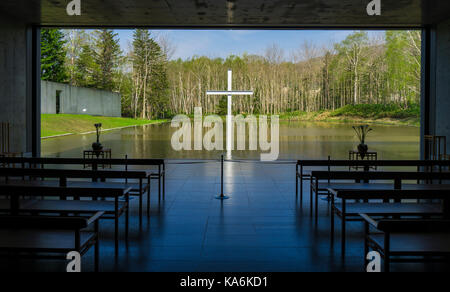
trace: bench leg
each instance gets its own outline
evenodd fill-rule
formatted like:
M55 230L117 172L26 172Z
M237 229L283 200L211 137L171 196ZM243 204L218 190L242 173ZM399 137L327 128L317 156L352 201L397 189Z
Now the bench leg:
M160 204L161 200L161 196L159 192L158 193L158 201Z
M139 198L139 217L140 221L142 221L143 211L143 195L144 194L140 193Z
M129 235L129 206L128 206L126 211L125 226L125 237L126 241L128 241Z
M315 194L315 219L317 222L318 218L318 212L319 198L319 194L318 190Z
M163 198L165 201L165 193L166 185L165 178L166 180L165 175L165 171L163 174Z
M300 199L303 200L303 194L304 188L303 183L304 185L304 181L303 177L300 177L300 183L299 181L300 187Z
M119 239L118 235L119 231L119 227L118 214L116 214L115 223L115 236L114 234L115 240L115 252L116 256L118 255L119 247Z
M341 250L343 258L345 256L346 246L346 219L345 214L342 214L341 219L342 232L341 237Z
M333 246L334 242L334 238L335 224L335 220L334 215L335 217L334 210L334 206L331 207L330 225L330 229L331 243Z
M295 188L296 196L296 200L298 197L298 193L299 187L298 178L299 180L298 175L298 174L297 171L295 177L296 175L296 190Z
M115 253L117 258L119 251L119 204L118 197L116 197L115 200L115 215L114 219L115 223L115 235L114 233L115 241Z
M161 197L161 175L158 180L158 185L159 197Z
M311 218L313 215L313 189L312 182L311 180L310 189L310 208Z
M143 213L143 186L142 179L140 179L139 186L139 214L140 222L142 221Z
M151 190L151 180L149 177L148 181L147 198L147 214L149 218L150 216L150 204L151 194L150 196Z
M300 188L300 199L302 203L303 201L303 189L304 191L303 186L304 181L303 172L303 166L301 166L300 169L300 173L298 173L298 167L297 170L297 179L299 180Z
M304 181L303 177L300 177L299 181L300 189L300 201L303 202L303 196L304 188L303 183L304 185Z

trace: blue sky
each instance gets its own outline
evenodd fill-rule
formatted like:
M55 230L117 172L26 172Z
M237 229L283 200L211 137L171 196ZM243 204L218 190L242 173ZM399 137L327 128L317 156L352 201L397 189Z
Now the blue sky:
M154 36L163 34L173 45L176 49L173 58L179 58L186 59L196 56L221 57L224 58L232 54L237 55L241 55L245 53L263 55L266 48L275 43L284 50L286 56L289 57L292 52L299 48L306 41L314 44L319 48L330 45L335 42L339 42L346 38L353 31L311 30L300 30L294 31L274 30L272 31L262 30L163 30L152 30ZM133 30L118 30L122 49L127 52L129 45L132 41ZM371 32L372 35L381 32Z

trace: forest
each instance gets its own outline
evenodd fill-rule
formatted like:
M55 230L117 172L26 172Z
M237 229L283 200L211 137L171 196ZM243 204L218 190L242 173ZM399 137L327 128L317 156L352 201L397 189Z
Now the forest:
M176 48L167 38L155 35L151 31L139 29L134 31L133 38L125 52L120 48L118 35L115 31L106 29L92 31L43 29L41 38L42 56L42 79L52 81L119 92L122 96L123 117L146 119L169 118L177 114L193 114L194 107L202 106L204 113L226 114L226 98L207 96L206 90L225 90L227 86L227 69L233 69L233 90L252 90L256 93L250 97L234 97L234 113L251 114L288 114L318 112L328 110L332 111L353 106L376 105L377 110L390 109L409 112L419 107L420 99L421 55L421 31L387 31L383 33L371 34L365 31L354 31L343 41L320 47L307 40L292 40L302 43L297 50L288 54L276 43L266 48L263 55L230 56L226 59L197 56L184 60L171 58Z

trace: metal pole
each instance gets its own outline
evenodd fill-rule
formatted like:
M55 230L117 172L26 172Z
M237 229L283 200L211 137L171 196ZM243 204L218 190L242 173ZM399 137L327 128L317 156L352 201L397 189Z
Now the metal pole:
M226 136L227 142L227 159L232 159L232 138L233 140L232 133L232 126L233 128L232 119L232 95L230 94L228 95L227 106L227 138ZM228 91L231 92L232 90L232 71L228 69Z
M216 197L216 199L220 200L224 200L229 199L229 196L226 196L224 193L224 156L222 153L221 158L221 194Z

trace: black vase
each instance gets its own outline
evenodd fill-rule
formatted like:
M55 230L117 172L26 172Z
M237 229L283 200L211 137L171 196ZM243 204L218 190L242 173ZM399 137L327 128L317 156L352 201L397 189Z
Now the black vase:
M363 144L358 145L358 151L361 157L361 159L364 159L366 156L368 152L368 145L361 143Z
M103 147L101 143L96 142L92 144L92 149L95 151L102 151L103 149Z

